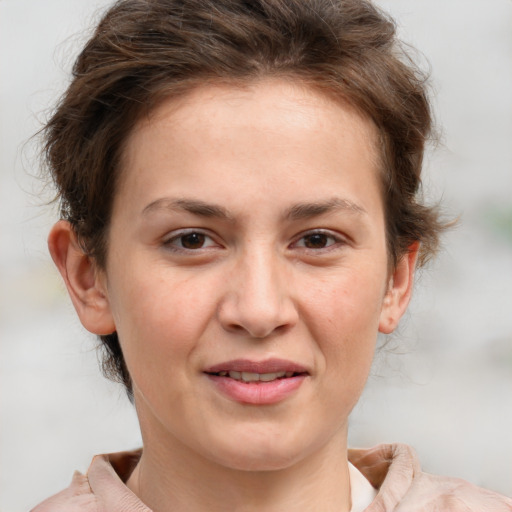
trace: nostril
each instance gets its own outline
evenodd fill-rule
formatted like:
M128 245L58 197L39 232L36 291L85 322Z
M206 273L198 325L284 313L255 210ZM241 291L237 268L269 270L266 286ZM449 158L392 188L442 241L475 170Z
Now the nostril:
M233 323L228 325L227 326L227 330L234 332L241 332L246 330L240 325Z

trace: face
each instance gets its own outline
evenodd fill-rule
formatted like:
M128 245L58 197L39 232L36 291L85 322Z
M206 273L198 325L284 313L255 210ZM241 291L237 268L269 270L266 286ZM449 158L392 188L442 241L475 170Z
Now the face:
M105 273L97 279L105 297L104 311L118 334L133 382L134 394L145 442L152 442L233 468L267 469L285 467L333 445L345 445L347 419L363 388L371 364L378 329L387 331L400 315L393 276L389 273L374 127L349 107L335 102L308 88L277 81L265 81L243 88L210 85L195 90L183 99L164 102L149 118L140 122L126 143L121 180L114 203ZM89 329L98 332L105 328L86 320Z

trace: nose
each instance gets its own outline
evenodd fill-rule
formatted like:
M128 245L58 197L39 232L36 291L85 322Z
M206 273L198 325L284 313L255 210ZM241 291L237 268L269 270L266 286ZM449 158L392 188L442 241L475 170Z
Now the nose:
M269 254L270 251L259 251L249 255L243 256L236 262L235 267L227 278L226 290L218 310L219 320L224 329L230 332L237 332L253 338L264 338L279 332L284 332L297 323L298 313L292 294L292 281L286 268L286 262L280 261L278 256Z

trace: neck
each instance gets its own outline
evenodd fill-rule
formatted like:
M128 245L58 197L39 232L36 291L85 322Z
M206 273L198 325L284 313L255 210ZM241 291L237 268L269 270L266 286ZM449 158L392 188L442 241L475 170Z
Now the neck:
M155 512L181 512L193 510L197 512L223 512L227 510L249 512L257 511L274 512L285 510L297 512L350 512L350 485L346 447L346 435L340 436L323 446L319 450L284 468L264 471L257 471L233 469L204 458L176 441L163 445L160 439L153 443L151 436L145 436L143 428L144 450L140 461L126 484L141 500Z

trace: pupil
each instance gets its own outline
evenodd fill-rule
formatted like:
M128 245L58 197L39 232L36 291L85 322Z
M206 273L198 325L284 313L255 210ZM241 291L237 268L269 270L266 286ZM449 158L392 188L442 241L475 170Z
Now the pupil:
M197 249L202 247L204 243L205 239L205 235L198 233L191 233L181 237L181 243L184 248L189 249Z
M324 248L327 244L327 235L321 234L314 234L306 237L305 242L305 246L308 248Z

